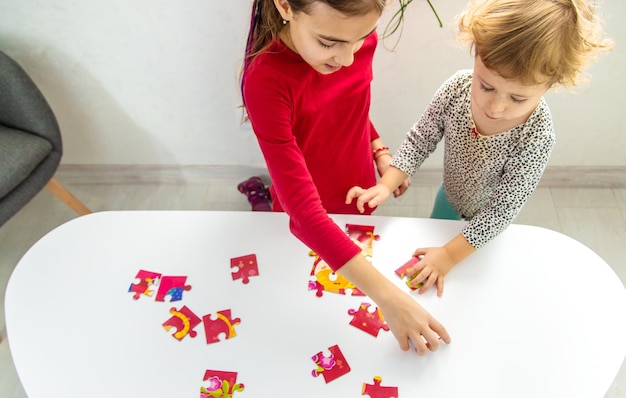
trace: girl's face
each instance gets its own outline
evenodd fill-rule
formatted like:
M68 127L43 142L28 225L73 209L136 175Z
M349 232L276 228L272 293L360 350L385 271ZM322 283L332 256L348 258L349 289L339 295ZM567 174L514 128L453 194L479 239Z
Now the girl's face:
M479 132L485 135L493 135L510 129L525 122L538 105L542 97L549 88L547 84L539 84L527 85L515 79L505 79L485 66L479 56L476 56L474 66L471 88L471 106L473 119Z
M287 46L302 57L310 66L320 73L325 74L331 74L344 67L350 66L354 60L354 55L361 47L366 37L375 31L380 16L379 12L374 11L361 16L346 16L323 2L313 2L309 13L293 13L286 0L275 0L275 4L284 19L288 21L286 28L281 31L280 37Z

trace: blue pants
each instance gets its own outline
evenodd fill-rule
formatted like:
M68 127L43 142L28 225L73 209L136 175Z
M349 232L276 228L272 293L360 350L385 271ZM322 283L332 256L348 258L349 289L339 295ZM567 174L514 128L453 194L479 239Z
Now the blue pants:
M461 220L461 218L457 211L452 208L445 195L443 188L443 184L441 184L437 193L433 209L431 213L430 218L438 219Z

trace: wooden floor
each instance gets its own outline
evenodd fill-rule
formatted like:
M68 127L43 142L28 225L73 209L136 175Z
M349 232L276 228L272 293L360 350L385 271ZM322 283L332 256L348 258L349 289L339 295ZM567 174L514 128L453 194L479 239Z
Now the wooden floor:
M557 188L541 187L534 193L515 223L540 226L561 232L578 240L593 249L611 265L622 281L626 283L626 189ZM96 185L75 183L65 185L93 211L122 210L174 210L239 210L246 211L250 209L245 197L235 189L239 179L219 178L204 183L182 184L116 184ZM0 337L0 398L21 398L26 397L15 371L7 344L4 316L4 294L10 274L21 257L33 243L54 228L77 216L48 192L44 190L19 213L0 229ZM437 187L414 185L405 196L390 201L377 210L376 215L428 217ZM606 396L612 398L626 398L626 366L623 366ZM598 337L602 336L602 325L598 325ZM33 292L33 299L40 299L37 292ZM580 320L584 323L584 313Z

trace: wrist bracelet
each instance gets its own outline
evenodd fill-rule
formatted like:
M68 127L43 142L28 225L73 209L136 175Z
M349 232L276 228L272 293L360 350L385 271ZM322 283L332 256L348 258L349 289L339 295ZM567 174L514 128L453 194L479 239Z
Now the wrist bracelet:
M387 151L389 151L389 147L384 146L379 148L378 148L375 150L373 150L373 155L374 159L376 159L386 153L391 154Z

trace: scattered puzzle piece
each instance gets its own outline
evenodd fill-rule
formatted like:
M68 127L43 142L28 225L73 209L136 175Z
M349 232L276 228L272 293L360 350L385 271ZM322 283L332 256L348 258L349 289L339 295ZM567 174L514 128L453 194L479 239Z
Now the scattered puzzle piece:
M380 236L374 234L374 226L361 225L353 224L346 224L346 232L351 239L361 248L361 254L367 257L373 257L373 240L379 240Z
M354 316L350 324L376 337L381 329L389 332L389 326L385 323L382 311L376 307L374 312L369 312L370 303L362 302L358 310L349 309L347 313Z
M197 332L193 330L202 320L192 312L187 306L183 306L179 311L174 307L169 311L173 316L165 322L162 325L167 332L173 327L177 329L177 332L173 334L173 337L181 341L184 337L188 335L193 338L197 335Z
M139 270L135 278L139 280L139 282L133 283L130 286L128 292L134 292L133 299L138 300L142 294L143 295L151 297L154 291L155 290L151 290L152 287L158 285L161 274L149 271Z
M249 277L259 275L257 260L255 253L243 256L230 259L230 267L236 269L236 271L231 273L233 280L242 279L242 282L245 284L249 283Z
M376 376L373 378L374 384L369 384L363 383L362 388L362 395L368 395L372 398L399 398L398 387L381 386L382 379L380 376Z
M240 324L241 320L239 318L231 319L231 309L217 311L217 319L211 319L212 314L206 314L203 318L207 344L215 343L220 341L219 337L220 333L225 335L225 339L235 338L236 334L234 326Z
M312 359L318 367L312 371L312 376L317 377L321 374L324 378L326 383L328 383L350 372L350 368L337 344L328 348L330 355L325 357L321 351L312 357Z
M366 295L347 279L337 272L334 272L327 263L313 252L309 252L310 255L315 256L315 260L312 268L311 275L315 276L315 280L308 283L308 290L316 290L316 296L321 297L324 291L346 295L350 291L352 296L364 296Z
M204 376L203 381L209 384L200 388L200 398L220 397L221 398L231 398L235 392L243 392L245 387L243 383L236 383L237 373L235 372L212 370L206 370Z
M161 279L158 291L156 296L155 301L165 301L166 296L170 296L170 302L182 300L183 291L188 291L191 289L191 285L185 285L187 277L185 276L165 276Z
M409 269L411 269L416 263L421 260L417 257L414 256L394 272L402 279L407 275ZM406 285L412 290L416 290L423 286L423 283L420 283L414 287L409 284L420 273L417 273L411 277L406 281Z

